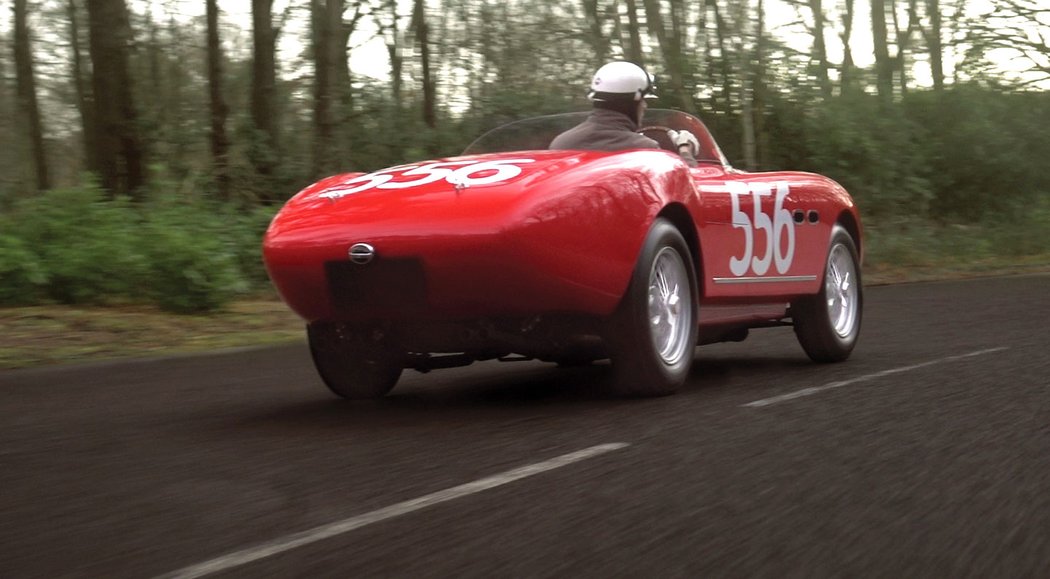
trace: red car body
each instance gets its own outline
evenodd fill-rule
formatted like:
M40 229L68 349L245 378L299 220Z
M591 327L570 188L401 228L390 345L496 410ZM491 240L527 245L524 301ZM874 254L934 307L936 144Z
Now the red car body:
M513 320L514 327L544 318L607 320L623 300L648 231L659 217L672 222L686 240L698 284L700 341L732 338L748 327L782 324L794 299L820 293L834 225L846 229L861 252L861 220L853 200L841 186L824 176L798 172L748 173L731 168L704 125L692 116L671 111L649 111L646 121L659 126L642 132L659 140L668 128L691 130L702 144L697 167L689 167L677 154L662 149L612 152L544 150L546 141L584 118L574 113L513 124L478 140L464 156L410 164L368 174L353 173L331 177L309 186L290 200L274 219L264 240L264 259L272 281L287 304L309 324L336 323L356 328L399 327L402 335L418 335L422 327L465 327L487 320ZM407 345L407 349L451 352L483 349L483 340L460 340L451 329L429 343ZM493 350L557 359L551 348L514 348L515 341L494 339ZM373 250L368 263L355 263L348 254L355 245Z

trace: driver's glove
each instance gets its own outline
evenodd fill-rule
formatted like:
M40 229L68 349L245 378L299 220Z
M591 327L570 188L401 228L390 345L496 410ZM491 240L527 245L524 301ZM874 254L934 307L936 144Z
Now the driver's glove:
M677 130L667 130L668 135L675 146L677 151L681 153L683 146L689 146L689 155L694 158L699 154L699 144L697 139L692 133L687 130L675 131Z

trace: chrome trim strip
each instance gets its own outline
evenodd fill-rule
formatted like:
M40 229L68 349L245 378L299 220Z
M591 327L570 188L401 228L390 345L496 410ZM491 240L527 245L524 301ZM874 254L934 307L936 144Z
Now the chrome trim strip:
M734 284L757 283L801 282L809 282L816 281L817 277L814 275L808 275L806 276L775 276L757 277L713 278L714 283L719 284Z

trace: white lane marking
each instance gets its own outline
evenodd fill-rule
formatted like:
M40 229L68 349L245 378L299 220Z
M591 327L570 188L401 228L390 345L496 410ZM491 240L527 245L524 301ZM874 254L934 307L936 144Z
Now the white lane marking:
M608 443L594 446L546 460L415 498L373 511L266 542L161 576L160 579L185 579L198 578L237 567L312 543L352 531L368 525L410 513L431 506L497 487L627 447L629 443Z
M784 394L743 404L742 407L763 407L782 402L813 395L829 390L879 378L886 376L910 371L938 364L957 361L973 357L985 355L1003 351L1009 349L1006 347L997 347L933 360L913 365L895 368L846 380L833 382L822 386L807 388Z

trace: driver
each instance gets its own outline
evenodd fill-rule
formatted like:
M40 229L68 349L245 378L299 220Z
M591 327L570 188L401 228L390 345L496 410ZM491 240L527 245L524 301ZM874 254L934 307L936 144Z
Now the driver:
M594 109L585 121L556 137L548 148L558 150L584 150L615 151L631 149L660 149L657 142L637 132L647 107L646 99L655 98L653 79L643 68L630 62L618 61L603 65L594 75L588 97L592 101ZM669 130L668 135L682 158L691 166L696 166L696 156L699 152L699 143L695 136L687 130L678 131Z

